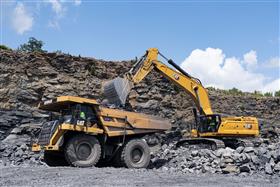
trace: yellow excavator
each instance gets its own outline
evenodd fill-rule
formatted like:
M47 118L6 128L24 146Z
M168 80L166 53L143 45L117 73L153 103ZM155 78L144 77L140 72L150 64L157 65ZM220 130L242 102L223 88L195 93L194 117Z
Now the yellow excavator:
M123 78L118 77L104 84L104 94L110 103L115 104L120 104L124 105L132 87L140 82L154 69L173 83L180 87L190 95L196 106L195 111L194 109L195 123L191 129L191 136L180 141L179 141L177 145L188 144L200 144L209 146L211 149L215 149L227 146L233 147L242 146L253 146L253 142L249 139L259 136L259 125L256 117L223 117L219 114L213 113L210 102L207 90L202 84L200 80L191 76L170 59L167 58L159 52L157 48L149 48L146 52L133 66L130 71L124 74ZM172 68L158 60L160 55Z

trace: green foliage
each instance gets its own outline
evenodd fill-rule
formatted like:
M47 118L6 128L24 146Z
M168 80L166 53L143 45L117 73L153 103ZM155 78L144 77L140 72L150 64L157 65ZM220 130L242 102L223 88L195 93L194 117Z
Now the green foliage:
M30 37L27 43L20 45L21 46L17 49L20 51L25 52L45 52L42 48L44 44L44 42L33 37Z
M234 88L228 90L229 93L235 95L242 95L243 94L241 90L238 90L238 89L234 87Z
M280 97L280 90L276 91L274 96L276 97Z
M253 93L254 96L258 97L262 97L264 95L259 91L255 90Z
M210 86L206 88L209 90L211 90L215 91L217 89L214 87Z
M266 92L265 94L264 92L264 96L268 97L272 97L274 95L270 92Z
M12 49L4 45L0 45L0 50L12 50Z

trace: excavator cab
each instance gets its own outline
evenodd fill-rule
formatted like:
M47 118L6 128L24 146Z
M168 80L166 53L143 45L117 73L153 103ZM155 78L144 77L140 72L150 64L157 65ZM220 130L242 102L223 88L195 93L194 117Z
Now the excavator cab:
M212 115L199 116L198 121L197 119L198 123L198 132L200 133L213 132L217 132L219 128L219 126L221 123L221 119L220 115L216 114L212 114Z
M196 130L198 134L201 133L214 132L218 132L219 127L221 123L221 116L218 114L200 115L197 114L197 112L196 108L193 108L193 111L195 119L195 126L194 126L191 128Z

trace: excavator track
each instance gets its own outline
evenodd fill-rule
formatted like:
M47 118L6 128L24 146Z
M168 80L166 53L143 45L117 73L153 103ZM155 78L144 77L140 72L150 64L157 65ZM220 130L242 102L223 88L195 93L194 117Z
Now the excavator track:
M203 144L209 147L213 150L215 150L221 148L225 148L225 145L223 141L218 139L210 138L186 138L184 139L183 139L177 142L176 145L178 147L186 145L184 144L192 145L196 145Z
M252 141L245 139L238 139L236 140L240 143L239 144L245 147L254 147L254 143Z
M240 146L247 147L256 147L260 145L262 143L255 138L251 138L247 139L243 138L224 138L223 140L225 144L227 147L236 148Z

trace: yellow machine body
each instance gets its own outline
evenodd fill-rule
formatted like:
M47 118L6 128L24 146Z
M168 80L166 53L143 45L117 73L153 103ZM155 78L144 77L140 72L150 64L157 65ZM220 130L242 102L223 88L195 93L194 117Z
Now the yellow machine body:
M259 129L258 120L254 117L224 117L219 127L217 132L199 133L200 138L201 137L228 137L226 136L235 137L255 137L259 136Z
M183 70L171 60L169 60L160 53L157 48L151 48L146 51L146 53L133 67L129 72L125 74L124 79L127 79L133 83L134 85L140 82L154 69L173 83L181 88L189 94L196 105L196 106L199 111L200 115L208 116L217 115L213 113L210 102L208 94L207 89L203 87L202 83L197 79L191 76ZM255 137L259 135L259 126L257 118L253 117L222 117L218 125L218 129L212 132L202 132L194 127L190 133L193 138L202 137ZM175 67L175 70L158 60L159 54L168 61L168 63Z
M41 149L48 150L59 150L64 134L70 131L77 133L84 133L92 135L100 135L108 137L106 138L117 137L139 135L143 135L156 132L161 132L167 130L171 128L171 124L167 121L160 118L148 115L120 110L107 108L100 106L96 100L83 98L79 97L69 96L61 96L55 99L47 101L39 104L39 109L45 110L47 111L58 112L66 108L70 105L77 104L77 103L81 104L86 105L92 108L98 118L98 122L94 124L88 124L84 123L73 124L65 122L59 124L51 135L49 141L48 145L41 145L38 143L34 143L32 147L32 151L40 151Z

